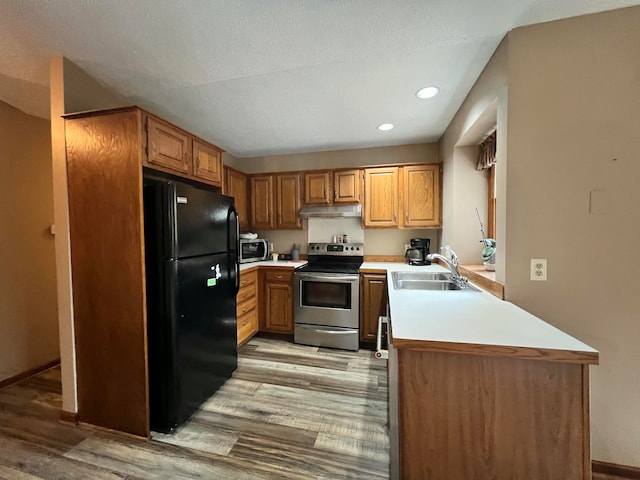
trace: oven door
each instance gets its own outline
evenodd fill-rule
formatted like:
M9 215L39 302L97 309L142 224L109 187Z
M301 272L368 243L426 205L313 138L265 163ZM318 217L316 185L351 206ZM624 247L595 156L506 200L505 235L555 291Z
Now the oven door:
M294 321L298 324L308 324L352 328L359 328L359 274L324 273L314 272L295 272L294 302Z

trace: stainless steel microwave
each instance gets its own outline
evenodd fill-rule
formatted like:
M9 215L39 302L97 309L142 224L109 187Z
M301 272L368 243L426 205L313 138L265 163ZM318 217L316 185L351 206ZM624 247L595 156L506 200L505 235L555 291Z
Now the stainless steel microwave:
M268 258L269 251L268 246L268 241L263 239L255 239L251 240L245 239L240 239L239 263L244 263L255 262L265 260Z

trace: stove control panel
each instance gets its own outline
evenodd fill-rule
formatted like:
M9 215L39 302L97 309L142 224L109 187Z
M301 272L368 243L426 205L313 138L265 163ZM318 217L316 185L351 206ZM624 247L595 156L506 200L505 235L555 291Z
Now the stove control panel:
M308 255L325 255L348 256L364 256L364 243L310 243L308 246Z

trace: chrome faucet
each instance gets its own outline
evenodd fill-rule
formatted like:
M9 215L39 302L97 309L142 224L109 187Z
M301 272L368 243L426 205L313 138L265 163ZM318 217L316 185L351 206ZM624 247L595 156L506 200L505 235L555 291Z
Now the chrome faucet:
M460 275L458 271L458 260L457 256L453 250L449 246L441 248L446 249L450 252L451 259L447 258L446 256L435 253L429 254L426 257L427 260L432 261L436 259L440 260L445 263L450 270L453 282L463 287L468 283L468 279Z
M457 255L449 245L440 248L441 251L444 250L445 255L448 254L452 263L457 267L459 263Z

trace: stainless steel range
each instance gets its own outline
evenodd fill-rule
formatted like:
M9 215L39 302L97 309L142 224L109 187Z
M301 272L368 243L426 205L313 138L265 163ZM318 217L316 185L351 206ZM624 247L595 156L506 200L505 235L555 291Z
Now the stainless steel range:
M351 350L359 350L359 267L363 263L364 247L363 243L310 243L308 250L308 264L295 271L294 300L294 343Z

